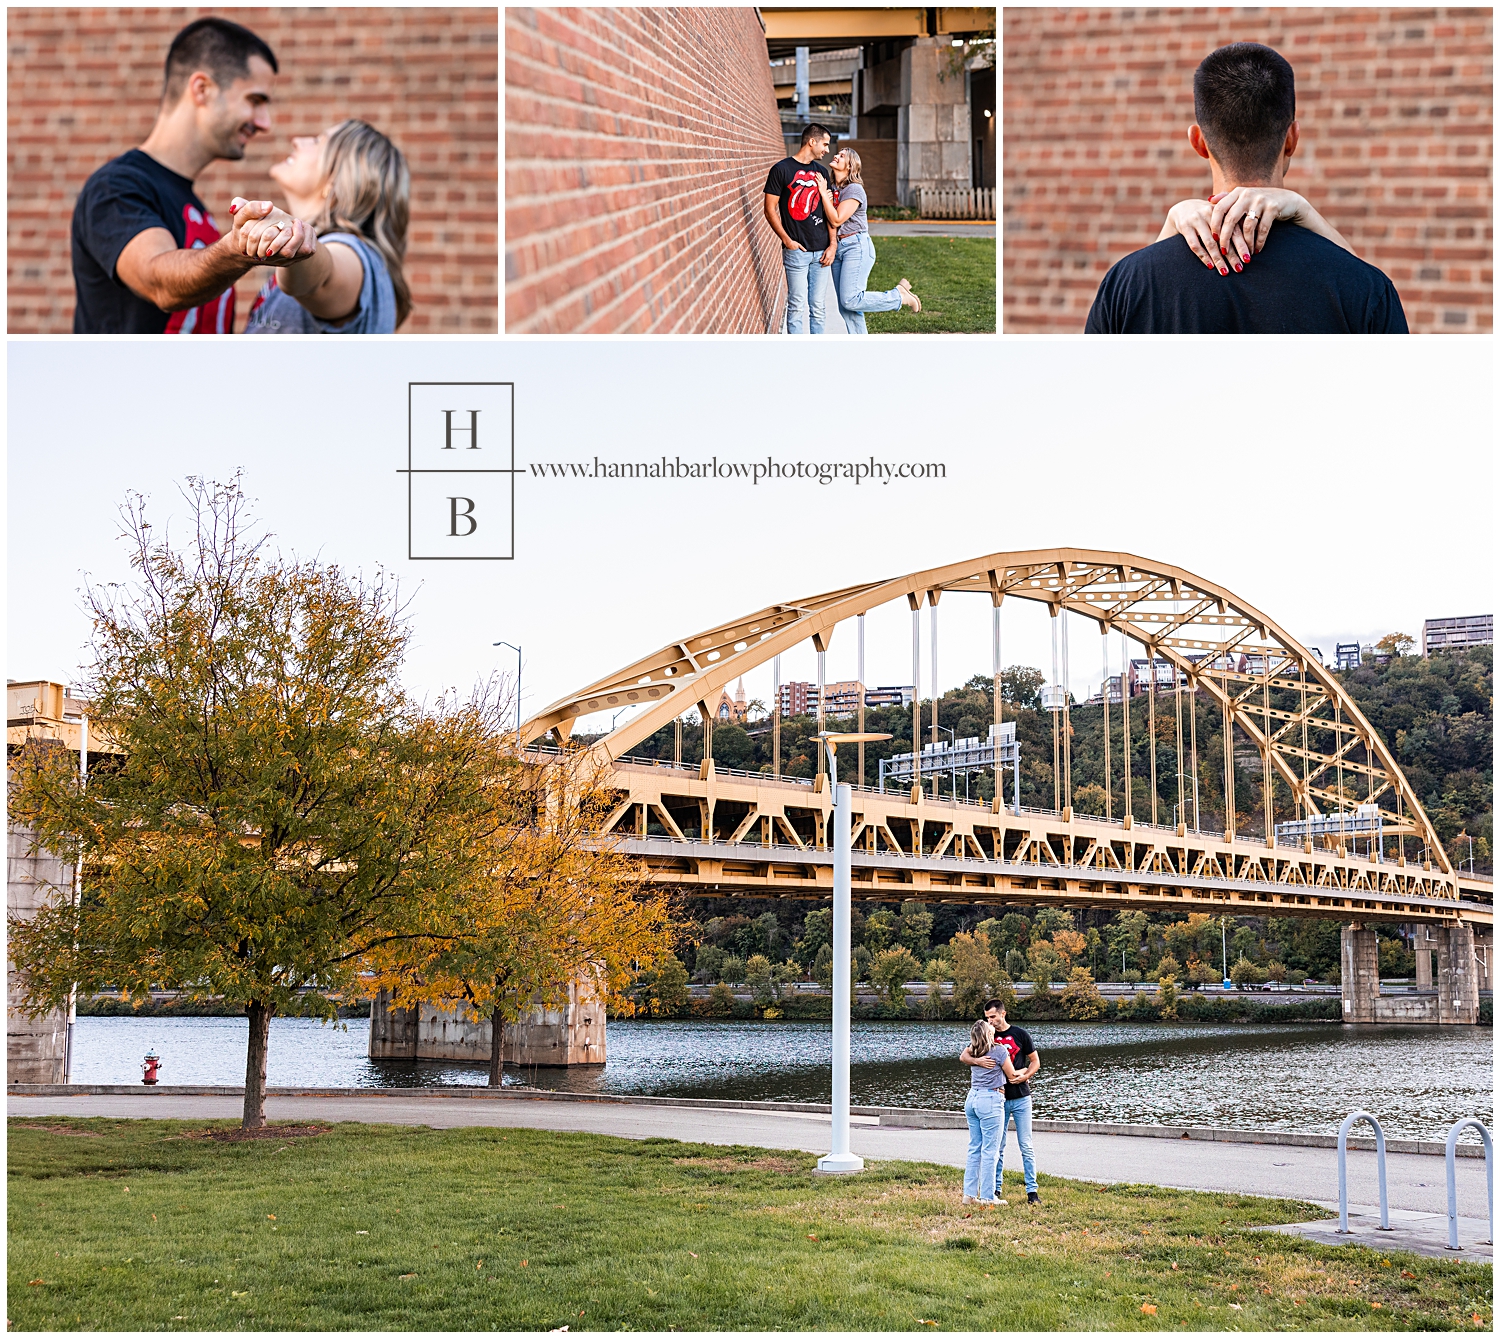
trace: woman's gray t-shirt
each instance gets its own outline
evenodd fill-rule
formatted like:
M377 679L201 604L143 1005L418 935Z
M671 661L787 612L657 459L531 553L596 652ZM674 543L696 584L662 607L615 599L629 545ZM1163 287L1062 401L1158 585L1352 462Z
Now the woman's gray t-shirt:
M867 218L867 195L861 183L847 182L838 189L838 198L840 203L853 199L859 202L855 211L838 229L839 238L851 237L861 233L868 233Z
M396 324L396 303L394 289L384 261L375 247L356 235L338 231L319 238L319 244L340 242L354 249L362 262L363 276L358 308L343 324L331 324L311 314L293 297L281 290L273 276L261 290L246 327L246 334L369 334L394 333Z
M987 1068L976 1064L970 1067L972 1089L995 1091L1003 1092L1006 1083L1002 1061L1004 1057L1002 1048L992 1047L986 1055L996 1061L994 1068ZM996 1054L997 1048L1002 1054Z

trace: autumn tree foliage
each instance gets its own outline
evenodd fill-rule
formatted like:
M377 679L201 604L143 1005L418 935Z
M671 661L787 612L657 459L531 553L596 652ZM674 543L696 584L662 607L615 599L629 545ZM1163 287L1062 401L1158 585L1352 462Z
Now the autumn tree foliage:
M577 961L574 943L555 931L561 912L526 907L565 889L599 926L632 919L629 878L590 882L600 864L586 848L587 806L555 807L557 832L538 837L533 783L504 728L506 705L497 685L421 704L402 688L399 675L410 634L397 588L381 576L369 581L330 565L278 555L252 533L239 485L191 481L186 491L191 529L181 547L154 531L137 496L122 511L135 582L87 589L94 659L85 684L93 728L121 750L80 784L72 756L38 741L13 760L10 815L43 848L83 867L81 900L64 888L33 918L10 923L10 947L25 1007L37 1014L62 1005L75 985L86 993L111 986L137 998L158 987L227 1000L249 1019L244 1110L245 1127L263 1125L270 1019L311 986L315 1005L331 1015L336 997L365 994L403 961L431 962L467 943L488 954L502 939L526 971L565 970ZM585 947L608 983L625 971L594 936Z

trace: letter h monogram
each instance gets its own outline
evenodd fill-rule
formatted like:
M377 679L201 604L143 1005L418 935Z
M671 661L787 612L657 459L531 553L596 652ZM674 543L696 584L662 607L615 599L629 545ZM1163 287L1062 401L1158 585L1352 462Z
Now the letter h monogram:
M447 409L443 411L445 418L445 445L442 449L449 450L454 449L453 438L455 431L462 433L467 432L470 436L470 444L467 449L479 449L477 438L477 419L479 410L469 410L470 424L467 428L461 426L455 429L453 422L453 416L455 412L464 412Z

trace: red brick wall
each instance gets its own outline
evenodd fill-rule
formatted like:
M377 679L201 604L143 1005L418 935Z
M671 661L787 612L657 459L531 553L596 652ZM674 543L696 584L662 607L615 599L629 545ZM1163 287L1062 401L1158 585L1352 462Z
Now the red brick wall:
M779 327L784 301L781 247L762 216L763 181L771 165L785 156L763 32L751 8L529 9L506 9L506 330L513 333L763 332Z
M494 9L273 9L9 9L9 68L9 331L70 331L74 301L69 249L70 210L89 173L146 137L156 116L165 56L173 36L192 19L215 12L248 26L270 44L280 63L270 135L252 142L243 161L213 163L196 182L198 193L225 229L230 198L236 194L282 200L266 169L289 151L291 134L314 133L349 115L367 120L392 138L407 156L412 174L412 209L406 270L415 305L402 333L493 332L498 328L498 22ZM241 328L260 279L256 274L240 284L237 326Z
M1280 51L1295 68L1302 138L1286 184L1306 196L1349 239L1361 257L1383 269L1396 284L1413 331L1480 332L1491 331L1492 11L1485 9L1012 9L1004 18L1004 330L1011 332L1081 331L1099 281L1113 262L1154 240L1171 203L1209 194L1209 168L1188 146L1185 130L1193 120L1192 74L1212 49L1238 39L1262 42Z

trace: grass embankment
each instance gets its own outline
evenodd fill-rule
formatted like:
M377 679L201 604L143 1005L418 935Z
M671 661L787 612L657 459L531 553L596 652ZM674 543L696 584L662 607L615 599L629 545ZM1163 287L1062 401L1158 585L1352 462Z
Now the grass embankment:
M9 1316L12 1329L680 1329L1490 1329L1492 1312L1487 1268L1353 1248L1334 1249L1246 1230L1316 1214L1302 1203L1043 1179L1044 1206L1029 1211L1018 1186L1009 1207L975 1213L960 1204L956 1171L917 1163L880 1163L858 1178L811 1178L811 1155L516 1130L411 1128L344 1124L317 1135L221 1143L199 1122L46 1119L9 1123Z
M869 333L994 333L996 329L996 243L994 238L957 238L922 236L875 236L877 260L866 286L871 290L883 291L894 287L902 276L909 279L924 308L919 315L905 309L891 313L873 313L865 317Z

